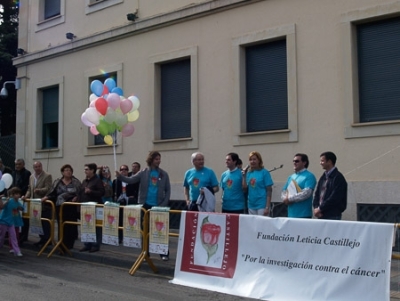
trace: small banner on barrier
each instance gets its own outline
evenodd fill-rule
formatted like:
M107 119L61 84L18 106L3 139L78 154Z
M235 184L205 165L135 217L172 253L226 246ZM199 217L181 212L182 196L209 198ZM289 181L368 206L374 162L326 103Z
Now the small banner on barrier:
M36 234L43 235L43 231L41 222L41 218L42 204L41 199L31 199L29 208L30 212L29 213L30 231L32 234Z
M96 203L94 202L88 202L86 203L82 203L81 206L81 218L80 216L81 224L81 241L84 242L96 242Z
M394 228L392 224L308 219L270 218L260 216L188 212L182 211L180 231L174 279L172 283L246 297L272 301L283 301L294 300L298 301L321 300L345 301L364 300L390 300L390 266Z
M141 224L141 211L142 205L129 205L124 207L123 214L123 246L137 248L142 248Z
M108 202L110 203L105 204L103 208L104 215L103 220L102 243L110 245L113 245L118 246L119 244L118 234L119 214L119 205L120 204Z
M169 231L169 213L170 207L152 207L150 210L149 235L149 253L163 254L168 255Z

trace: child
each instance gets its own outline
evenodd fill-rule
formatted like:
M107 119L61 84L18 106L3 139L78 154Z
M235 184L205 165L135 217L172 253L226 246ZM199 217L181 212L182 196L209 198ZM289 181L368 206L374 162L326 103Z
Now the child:
M23 256L18 245L18 242L16 237L14 215L19 214L18 210L23 210L18 200L21 196L21 190L16 187L9 189L9 199L5 201L0 201L0 209L2 209L0 216L0 248L3 246L6 232L8 231L12 247L14 251L14 255L19 257Z

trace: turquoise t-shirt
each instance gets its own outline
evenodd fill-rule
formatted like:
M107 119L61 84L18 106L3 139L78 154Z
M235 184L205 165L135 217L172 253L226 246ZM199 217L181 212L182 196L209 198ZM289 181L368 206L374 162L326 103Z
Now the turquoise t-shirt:
M248 188L248 208L255 210L266 208L267 200L267 192L266 190L268 186L272 186L273 182L269 172L264 168L260 170L248 171L246 175L246 181Z
M242 187L242 175L241 170L236 168L236 169L232 171L228 170L222 173L221 178L220 185L223 191L222 200L222 209L232 211L239 210L243 210L245 207L245 199Z
M209 187L213 187L218 186L219 183L213 170L204 166L201 170L197 170L193 168L189 170L185 173L183 186L189 189L189 196L191 201L196 201L200 193L200 188Z
M314 175L306 169L300 172L292 174L288 179L287 182L283 188L283 191L287 190L287 187L293 179L302 190L307 188L313 190L315 189L316 183L316 179ZM299 217L297 218L306 217L312 217L312 209L313 193L311 196L305 200L293 203L288 206L288 217Z
M3 208L3 209L0 214L0 224L6 225L9 226L22 226L23 222L18 209L21 206L18 201L17 201L12 198L10 198Z
M145 203L152 206L157 206L158 204L157 200L158 192L158 188L159 172L156 170L151 170L150 173L150 178L148 182L149 183L148 186L147 197Z

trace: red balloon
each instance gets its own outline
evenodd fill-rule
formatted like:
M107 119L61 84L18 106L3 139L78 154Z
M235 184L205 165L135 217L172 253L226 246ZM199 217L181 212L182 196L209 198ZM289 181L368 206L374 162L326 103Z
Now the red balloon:
M109 90L107 86L105 85L103 85L103 90L102 95L105 95L109 93Z
M106 115L107 111L108 105L107 101L104 98L100 97L95 101L95 106L97 111L102 115Z

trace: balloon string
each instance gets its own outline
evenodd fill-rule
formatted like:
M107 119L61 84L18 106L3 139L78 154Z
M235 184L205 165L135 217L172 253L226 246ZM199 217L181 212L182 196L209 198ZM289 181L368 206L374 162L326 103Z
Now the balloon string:
M351 170L344 174L345 175L347 175L357 170L362 168L367 165L383 157L399 148L400 148L400 145L397 145L397 146L390 150L382 154L367 162Z
M113 148L114 164L114 170L117 170L116 152L116 131L114 131L113 136Z

